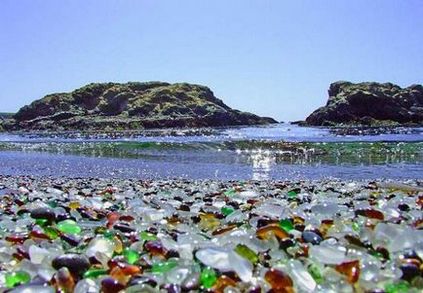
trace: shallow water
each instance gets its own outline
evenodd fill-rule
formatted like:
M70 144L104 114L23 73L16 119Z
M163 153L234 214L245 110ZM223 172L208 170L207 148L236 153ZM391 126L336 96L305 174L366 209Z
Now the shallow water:
M351 134L345 135L340 132L323 128L308 128L285 124L280 124L265 127L225 128L185 132L181 131L161 131L142 134L119 136L113 138L101 136L61 135L22 135L0 134L0 174L9 175L39 175L83 177L162 178L173 177L231 179L317 179L331 177L343 179L374 179L379 178L402 179L423 179L423 128L403 128L386 130L382 133L364 130L356 130Z

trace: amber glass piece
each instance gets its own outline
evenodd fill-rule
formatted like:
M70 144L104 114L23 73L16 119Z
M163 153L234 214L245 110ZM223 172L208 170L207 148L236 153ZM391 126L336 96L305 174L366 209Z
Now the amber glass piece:
M289 234L281 228L280 228L278 224L270 224L261 228L257 229L256 233L257 237L261 239L266 239L270 237L268 236L272 234L275 235L278 239L282 240L288 238L289 238Z
M357 282L358 279L360 274L360 264L358 260L354 260L356 261L347 262L337 265L335 269L340 273L346 276L349 283L353 283Z
M120 238L116 236L114 236L113 239L115 245L114 252L117 254L122 254L124 247L122 242Z
M120 268L124 274L129 275L134 275L139 274L142 272L140 268L138 266L125 263L119 262L118 265L119 269Z
M68 206L70 209L76 209L80 207L80 203L76 201L73 201L69 203Z
M227 232L231 231L236 228L237 228L237 225L233 224L233 225L226 226L215 230L216 231L213 231L212 235L218 235L223 234Z
M294 227L296 225L300 225L304 224L305 220L301 217L297 216L294 216L293 219L293 223Z
M265 273L265 279L269 284L274 292L292 292L293 282L289 275L279 270L275 269L272 268Z
M116 212L112 212L107 215L108 222L107 223L107 227L110 228L114 225L115 222L119 220L120 216L120 214Z
M207 214L200 214L200 223L198 224L201 229L207 231L214 230L218 228L220 224L220 221L216 218L214 214L209 213Z
M323 220L320 225L319 230L323 236L327 236L326 235L329 229L333 226L334 222L333 220Z
M360 215L365 217L373 219L384 220L384 214L380 211L374 209L368 208L366 209L360 209L355 211L356 215Z
M309 255L309 246L307 244L303 244L299 243L299 247L300 249L296 252L295 256L298 258L303 257L308 257Z
M181 223L181 221L178 217L174 216L171 217L166 219L168 224L171 225L177 225Z
M109 274L110 276L111 277L120 283L120 284L125 285L127 284L131 277L131 275L127 275L118 265L111 270Z
M73 292L73 290L75 286L75 281L72 276L70 272L67 267L62 267L62 268L58 270L55 276L55 280L57 288L59 292L69 293Z
M416 200L416 204L422 208L423 208L423 196L421 196Z
M413 225L415 228L419 229L423 228L423 218L421 219L420 219L414 222Z
M235 287L237 286L237 282L231 278L225 275L223 275L219 277L213 287L213 292L218 293L223 293L225 288L228 287Z
M404 264L411 264L417 266L415 267L420 267L422 264L421 260L420 260L416 258L406 258L401 260L401 262Z

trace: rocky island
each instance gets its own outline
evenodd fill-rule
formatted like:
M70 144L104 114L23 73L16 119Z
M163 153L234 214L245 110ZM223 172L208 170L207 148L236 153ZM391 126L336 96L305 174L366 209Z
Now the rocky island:
M264 124L277 123L273 118L261 117L253 114L232 109L221 100L215 97L213 93L208 87L185 83L143 82L113 83L92 83L69 93L56 93L48 95L22 108L10 119L2 122L4 130L37 130L60 131L75 130L94 131L117 130L132 130L148 128L224 126Z
M372 126L419 125L423 124L423 85L414 85L404 88L391 83L379 83L373 82L353 83L344 81L340 81L331 84L328 91L329 97L326 105L315 110L311 115L306 118L305 125L320 126L340 126L344 125L349 126Z

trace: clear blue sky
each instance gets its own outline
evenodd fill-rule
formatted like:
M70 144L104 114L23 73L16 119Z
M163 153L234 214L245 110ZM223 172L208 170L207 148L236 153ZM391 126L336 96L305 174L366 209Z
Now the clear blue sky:
M336 0L331 1L233 0L172 0L132 0L72 0L0 0L0 111L15 111L22 106L49 93L72 90L90 82L111 81L142 81L157 80L173 82L189 82L207 85L230 106L285 121L302 119L315 108L326 103L328 85L336 80L393 82L403 86L423 82L423 0Z

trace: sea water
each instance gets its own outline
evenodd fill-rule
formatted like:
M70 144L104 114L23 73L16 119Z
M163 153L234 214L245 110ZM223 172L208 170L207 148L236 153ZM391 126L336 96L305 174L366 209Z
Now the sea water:
M423 128L367 129L337 129L302 127L288 124L276 124L271 126L215 128L195 130L162 130L133 133L118 133L105 135L72 133L14 134L0 134L0 174L10 175L57 176L75 177L160 178L222 179L226 180L237 179L317 179L328 178L351 179L423 179Z

